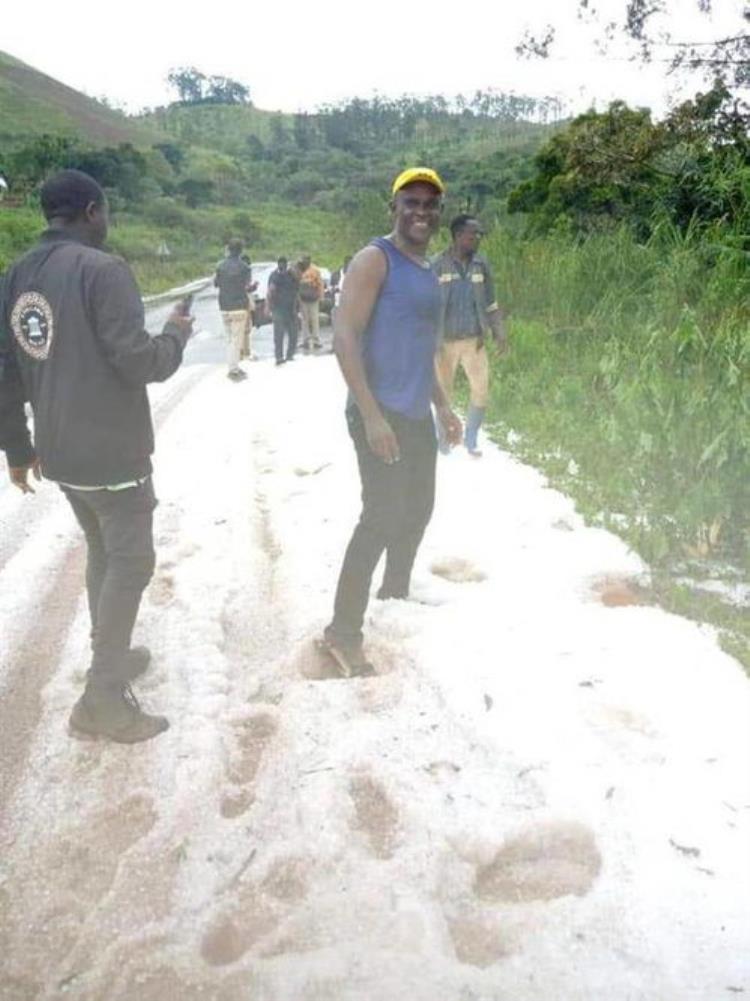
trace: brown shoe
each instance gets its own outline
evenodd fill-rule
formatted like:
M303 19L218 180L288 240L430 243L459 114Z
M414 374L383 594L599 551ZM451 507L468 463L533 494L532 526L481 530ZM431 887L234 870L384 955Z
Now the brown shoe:
M347 678L372 676L376 674L374 667L365 657L361 643L345 642L327 633L318 642L319 648L330 656L339 669L341 676Z
M168 729L169 723L165 717L146 713L141 708L128 684L120 688L98 690L89 688L73 707L69 722L70 735L93 739L105 738L120 743L132 744L149 740Z

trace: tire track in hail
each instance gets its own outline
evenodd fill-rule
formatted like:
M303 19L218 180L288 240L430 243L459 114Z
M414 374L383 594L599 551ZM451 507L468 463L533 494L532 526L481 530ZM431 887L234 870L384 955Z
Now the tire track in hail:
M0 731L3 735L2 768L0 772L0 844L4 843L7 807L25 770L32 738L40 721L42 709L41 692L52 676L76 611L83 590L85 559L85 544L77 537L57 565L50 569L50 585L33 612L33 618L16 651L11 651L7 669L9 681L0 706ZM201 367L180 381L171 393L153 407L156 432L192 390L212 370Z

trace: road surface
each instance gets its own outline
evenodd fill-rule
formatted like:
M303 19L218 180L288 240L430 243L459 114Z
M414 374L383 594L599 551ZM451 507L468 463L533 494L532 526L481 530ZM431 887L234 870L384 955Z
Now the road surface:
M71 740L65 727L87 666L87 620L82 588L83 551L73 518L55 486L44 482L32 499L0 487L0 573L2 786L0 790L0 1000L10 1001L701 1001L750 996L750 781L748 682L737 663L720 651L712 632L642 602L632 582L647 571L618 538L585 526L569 500L549 488L541 475L493 447L478 462L459 452L439 462L438 506L415 570L414 601L373 602L367 624L368 651L379 671L375 679L335 680L312 643L329 617L338 566L358 509L358 481L342 417L344 395L334 359L326 353L274 367L268 328L260 334L245 383L227 381L216 299L209 290L195 301L199 332L175 378L152 389L156 423L157 570L143 602L135 640L150 645L155 663L137 687L145 706L170 716L171 730L146 745L127 747Z

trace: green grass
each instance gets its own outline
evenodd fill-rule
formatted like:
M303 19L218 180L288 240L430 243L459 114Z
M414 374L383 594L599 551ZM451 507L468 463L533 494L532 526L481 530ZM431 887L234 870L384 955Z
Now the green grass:
M129 142L135 145L148 145L158 140L158 132L149 124L130 119L87 96L53 79L4 52L0 52L0 149L7 150L43 133L57 134L84 138L97 144L115 144Z

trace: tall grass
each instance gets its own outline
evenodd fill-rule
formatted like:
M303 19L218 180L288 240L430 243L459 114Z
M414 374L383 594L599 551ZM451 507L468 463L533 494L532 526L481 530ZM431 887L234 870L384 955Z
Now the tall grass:
M576 241L564 235L522 241L500 226L489 233L484 249L491 260L500 298L511 309L512 354L495 365L491 416L500 432L511 427L522 434L523 448L573 490L590 512L622 528L645 557L658 566L674 566L687 559L724 558L747 569L750 564L750 261L741 227L681 231L663 222L643 245L625 227Z

